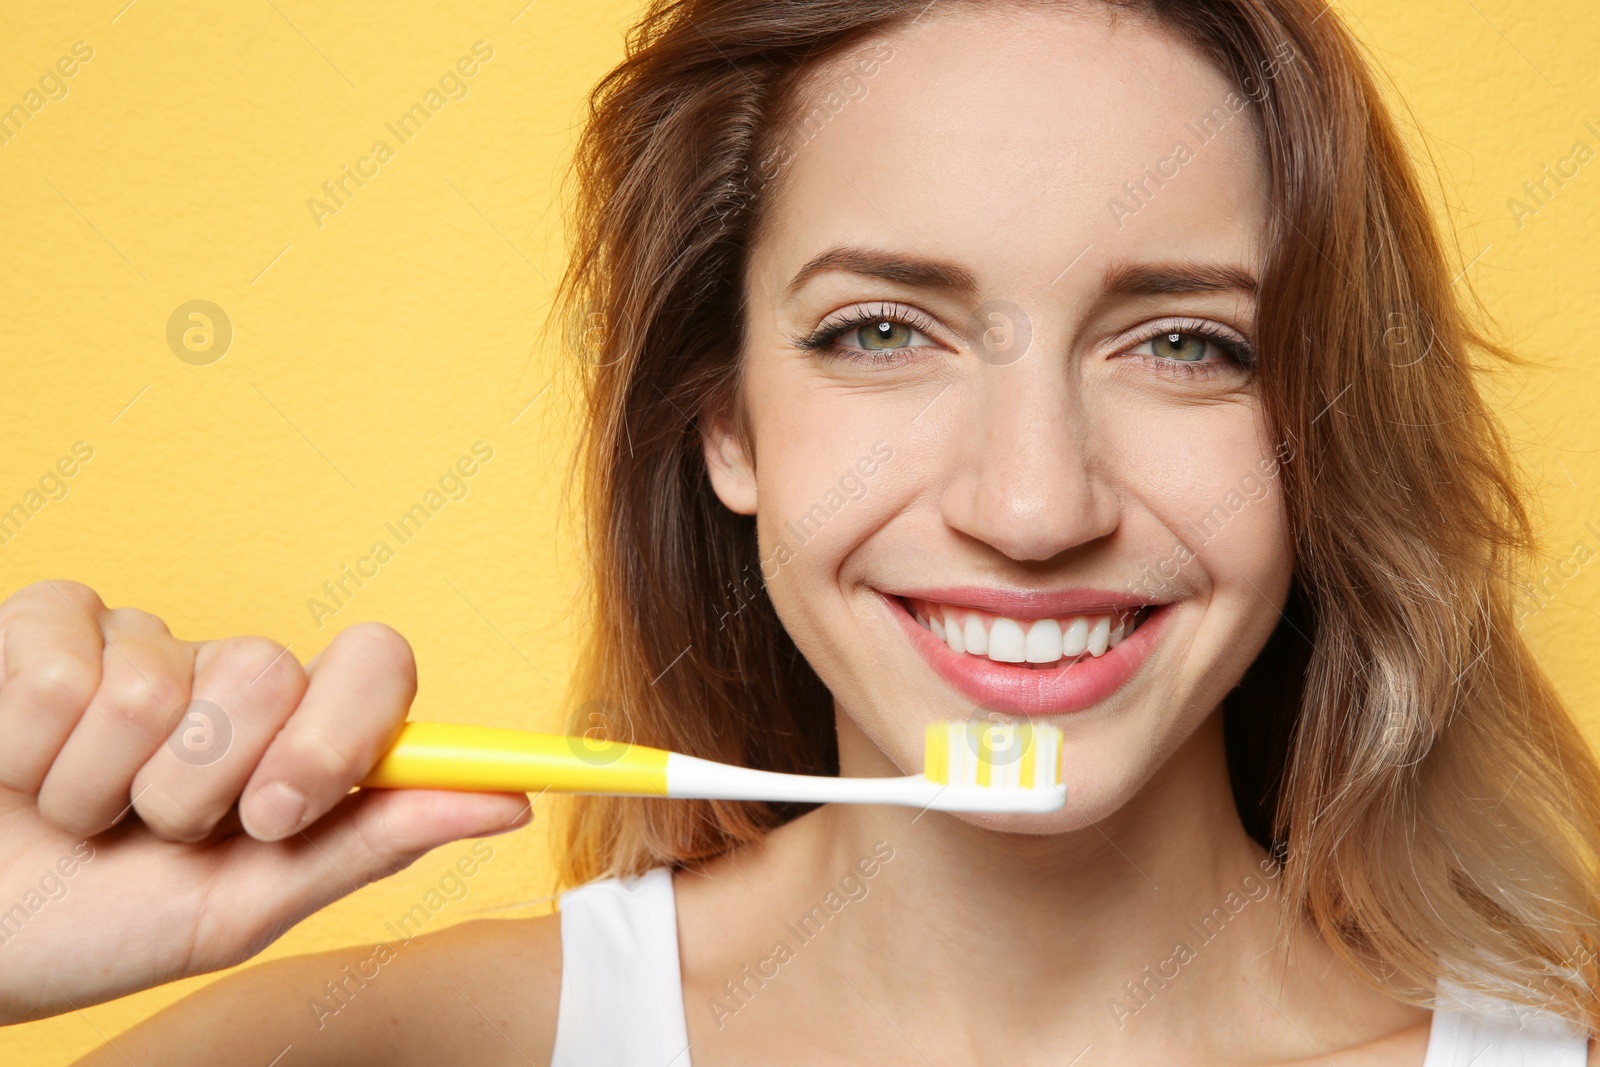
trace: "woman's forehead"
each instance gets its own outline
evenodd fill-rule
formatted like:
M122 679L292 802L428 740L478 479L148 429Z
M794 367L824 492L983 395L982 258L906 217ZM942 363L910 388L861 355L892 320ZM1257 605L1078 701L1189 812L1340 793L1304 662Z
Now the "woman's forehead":
M1006 11L1003 17L959 6L866 41L808 73L775 159L781 161L761 240L780 286L815 252L837 245L876 245L969 262L986 282L1026 286L1055 277L1075 253L1094 245L1118 258L1253 260L1268 213L1265 174L1249 101L1222 73L1169 31L1149 21L1033 8Z

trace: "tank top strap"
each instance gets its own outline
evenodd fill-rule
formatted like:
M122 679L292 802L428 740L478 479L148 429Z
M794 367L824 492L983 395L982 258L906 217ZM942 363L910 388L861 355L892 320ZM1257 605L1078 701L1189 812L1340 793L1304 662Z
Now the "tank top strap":
M568 891L558 898L562 947L562 981L552 1067L690 1067L671 869L659 866L633 878L599 880Z
M1555 1014L1524 1007L1441 979L1424 1067L1588 1067L1588 1035L1580 1028Z

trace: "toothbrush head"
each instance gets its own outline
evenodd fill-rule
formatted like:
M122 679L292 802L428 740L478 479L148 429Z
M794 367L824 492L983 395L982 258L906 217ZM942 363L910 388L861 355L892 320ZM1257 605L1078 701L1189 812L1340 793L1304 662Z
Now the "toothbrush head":
M950 810L1034 811L1056 810L1064 805L1066 793L1061 779L1062 731L1057 726L1041 723L1000 723L979 720L966 722L935 722L926 729L924 777L945 787L945 792L956 794L934 807ZM978 808L946 806L967 798L976 799L980 793L991 801Z

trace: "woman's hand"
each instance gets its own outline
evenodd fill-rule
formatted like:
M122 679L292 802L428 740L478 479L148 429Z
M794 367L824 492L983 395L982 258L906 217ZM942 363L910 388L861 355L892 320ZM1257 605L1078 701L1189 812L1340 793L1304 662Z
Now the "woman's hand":
M74 582L46 581L27 587L0 604L0 1025L46 1016L245 961L308 914L450 841L508 830L532 818L526 796L409 790L349 792L386 749L404 720L416 687L412 650L399 634L377 623L349 627L304 667L283 647L253 636L205 642L178 641L155 616L129 608L108 609L93 591Z

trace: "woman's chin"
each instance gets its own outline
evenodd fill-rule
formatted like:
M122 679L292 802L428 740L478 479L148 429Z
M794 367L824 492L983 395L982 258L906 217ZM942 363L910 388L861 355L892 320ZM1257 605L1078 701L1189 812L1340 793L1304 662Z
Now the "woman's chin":
M999 834L1042 836L1071 834L1092 829L1095 825L1112 816L1126 804L1135 790L1108 789L1103 784L1091 794L1069 787L1067 804L1057 811L1000 813L990 812L928 812L922 818L931 818L936 814L959 820L969 826ZM1096 832L1095 837L1103 842L1103 834Z

